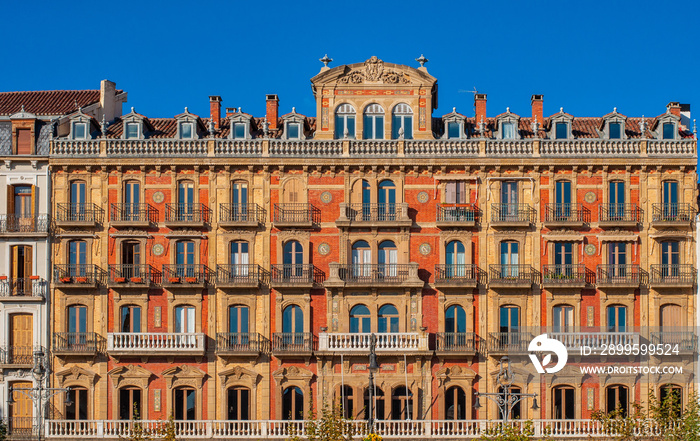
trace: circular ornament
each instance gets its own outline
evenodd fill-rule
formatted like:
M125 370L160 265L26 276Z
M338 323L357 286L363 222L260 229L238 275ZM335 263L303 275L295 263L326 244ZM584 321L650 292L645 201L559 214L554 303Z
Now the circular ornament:
M152 248L152 253L157 256L159 256L163 254L165 250L164 251L164 246L161 244L154 244Z
M152 198L155 203L162 203L164 200L164 195L162 191L158 191L154 193L153 192Z
M431 248L430 244L426 243L424 243L419 246L419 250L420 254L425 256L431 253Z
M589 256L593 256L596 252L596 246L592 244L587 244L584 248L584 252Z
M591 204L595 202L596 200L596 195L594 192L590 191L586 193L584 199L587 203Z
M417 198L418 202L423 203L427 203L429 200L429 196L427 192L423 191L422 191L418 193Z
M323 255L327 255L330 253L331 249L330 245L329 244L324 242L325 243L321 243L318 247L318 250L319 254Z
M321 193L320 198L321 202L325 203L326 204L330 203L332 200L332 195L329 191L325 191Z

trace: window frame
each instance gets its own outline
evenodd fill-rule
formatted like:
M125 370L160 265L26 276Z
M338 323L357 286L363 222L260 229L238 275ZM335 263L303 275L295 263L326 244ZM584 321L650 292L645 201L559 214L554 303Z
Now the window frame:
M363 139L368 140L382 140L386 139L385 135L386 113L384 107L377 103L371 103L364 108L363 115ZM367 126L369 121L371 121L371 126ZM378 135L377 131L381 131Z

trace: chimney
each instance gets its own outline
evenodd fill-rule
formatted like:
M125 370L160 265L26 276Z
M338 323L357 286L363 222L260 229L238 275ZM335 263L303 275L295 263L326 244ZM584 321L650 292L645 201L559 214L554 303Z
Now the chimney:
M536 94L531 96L532 118L534 123L535 117L540 127L542 127L544 117L543 116L543 95L538 95Z
M237 108L233 107L227 107L225 111L227 112L225 113L227 118L232 115L236 113L237 113Z
M680 109L681 125L684 126L686 130L690 130L691 128L691 108L690 104L680 104Z
M277 129L278 115L279 100L277 94L266 94L266 117L269 124L269 129Z
M219 129L221 116L221 96L209 96L210 102L210 117L214 124L216 129Z
M481 123L482 119L486 122L486 109L487 95L483 94L475 93L475 114L477 127Z
M679 102L669 102L667 106L668 111L672 114L679 117L680 119L681 113L681 106Z
M102 110L102 115L98 115L98 120L101 120L103 115L106 121L109 122L113 121L116 116L116 111L115 106L117 105L115 97L116 97L116 84L113 82L105 79L100 82L100 106Z

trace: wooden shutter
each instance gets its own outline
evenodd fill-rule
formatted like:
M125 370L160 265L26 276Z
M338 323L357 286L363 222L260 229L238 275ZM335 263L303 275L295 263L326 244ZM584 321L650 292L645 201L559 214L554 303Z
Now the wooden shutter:
M16 347L33 347L33 332L32 314L13 314L9 317L11 318L10 330L11 328L10 345Z
M31 129L17 129L17 155L31 155Z
M35 199L36 193L36 188L33 184L31 187L31 216L33 220L35 217L35 209L36 203Z
M457 203L456 198L456 182L451 181L446 183L445 192L445 203L449 204L453 204Z
M456 183L459 188L459 193L458 191L459 196L459 200L456 202L459 204L466 204L466 184L464 181L460 181Z
M26 429L31 429L32 425L33 407L33 402L26 392L14 391L13 394L14 404L11 405L12 428L20 432ZM31 382L13 382L11 387L21 389L31 389L33 386Z
M12 246L11 251L12 260L11 273L11 278L16 278L18 274L18 270L19 250L19 246Z
M370 201L363 201L363 188L362 190L363 180L359 179L354 182L351 190L350 199L350 204L360 204L364 202L367 203Z
M7 214L15 215L14 187L13 185L8 185L7 188Z
M301 193L301 185L299 179L291 179L285 184L284 193L284 203L297 203L302 202Z
M661 310L661 326L667 326L676 327L682 325L682 320L681 307L678 305L671 305L664 305Z
M26 281L25 284L29 282L28 278L33 274L33 267L32 262L33 258L32 253L32 246L24 246L24 277ZM28 289L30 288L27 284L24 289Z

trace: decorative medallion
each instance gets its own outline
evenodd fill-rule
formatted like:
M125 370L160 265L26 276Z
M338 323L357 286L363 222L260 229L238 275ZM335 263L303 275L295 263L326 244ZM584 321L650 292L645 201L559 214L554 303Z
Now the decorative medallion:
M584 199L587 203L591 204L595 202L596 200L596 195L594 192L590 191L586 193Z
M418 202L423 203L427 203L429 200L429 195L427 192L423 191L422 190L419 194L418 192L417 198Z
M161 244L154 244L152 248L152 251L153 255L159 256L163 254L165 250L163 245Z
M424 243L419 246L419 250L420 254L426 256L431 253L432 248L431 248L430 244L426 243Z
M584 253L585 251L586 255L591 256L595 255L596 251L596 246L592 244L586 244L584 248Z
M156 203L162 203L164 200L164 195L162 191L158 191L154 193L153 192L152 198L155 204Z
M331 250L331 248L329 244L324 242L325 243L321 243L318 247L318 253L325 256L329 254Z
M325 192L321 193L320 198L321 202L325 203L326 204L330 203L332 200L332 194L328 191L323 191Z

